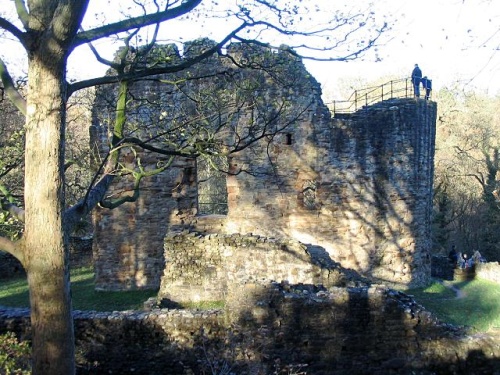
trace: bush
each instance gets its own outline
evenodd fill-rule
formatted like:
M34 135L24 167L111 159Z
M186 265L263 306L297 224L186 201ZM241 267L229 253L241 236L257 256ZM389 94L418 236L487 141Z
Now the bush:
M28 342L20 342L12 332L7 332L6 334L0 335L0 374L5 375L27 375L31 374L31 349Z

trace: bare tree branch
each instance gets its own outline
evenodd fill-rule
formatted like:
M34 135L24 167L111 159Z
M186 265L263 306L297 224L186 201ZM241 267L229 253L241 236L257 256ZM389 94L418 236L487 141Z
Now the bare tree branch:
M361 26L344 34L343 38L339 40L334 44L322 47L314 47L310 45L303 44L289 45L290 53L297 57L310 60L321 61L342 61L353 60L357 58L365 52L375 46L376 42L389 27L387 23L384 23L382 27L377 32L375 36L367 41L364 46L351 53L346 54L342 56L322 58L320 57L296 52L295 49L305 49L312 51L323 52L333 50L348 42L350 36L361 28ZM319 31L299 32L301 31L291 31L281 28L279 28L269 22L260 21L253 23L247 23L247 27L265 26L278 32L283 35L304 36L304 37L316 35ZM243 43L257 44L263 46L271 46L267 43L264 43L254 39L249 39L236 35L233 38ZM337 25L336 27L322 29L321 32L332 32L344 25L348 23L345 19L345 23Z
M119 64L109 60L104 59L99 53L92 43L88 42L87 44L97 61L114 69L117 70L119 69ZM81 27L80 30L85 31Z
M188 13L201 4L202 0L184 0L179 6L169 9L168 7L163 11L152 14L146 14L142 16L131 18L97 28L78 33L74 39L72 47L74 48L78 46L113 34L117 34L123 32L133 29L148 26L177 18Z
M22 248L19 241L14 242L7 238L3 237L0 236L0 250L4 251L10 254L20 261L22 265L23 263L24 265L24 257L23 253Z
M2 28L12 34L15 38L19 40L24 47L26 47L26 34L14 25L4 18L0 16L0 28Z
M29 15L27 9L23 0L14 0L16 8L16 9L19 19L23 25L23 26L26 29L24 30L28 30L29 20Z
M22 114L26 116L26 102L19 92L16 88L11 76L8 71L4 62L0 57L0 78L3 84L5 92L11 101Z

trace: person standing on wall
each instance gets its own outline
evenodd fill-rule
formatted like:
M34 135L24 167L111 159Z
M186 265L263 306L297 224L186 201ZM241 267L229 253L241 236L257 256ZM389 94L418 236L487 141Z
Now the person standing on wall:
M420 97L420 84L422 77L422 72L417 63L415 66L412 72L411 79L414 89L414 94L416 98Z
M428 100L429 100L431 91L432 89L432 80L428 78L426 77L428 76L424 76L421 80L422 84L422 86L425 90L425 99Z

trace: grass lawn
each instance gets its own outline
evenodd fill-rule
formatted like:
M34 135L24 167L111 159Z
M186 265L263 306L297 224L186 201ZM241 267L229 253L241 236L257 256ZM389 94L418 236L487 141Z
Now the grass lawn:
M436 281L428 287L424 288L407 290L406 293L413 295L417 302L433 313L441 320L452 324L469 326L479 331L500 330L500 284L480 279L475 279L470 281L454 282L447 281L443 283ZM149 298L156 296L156 291L98 292L94 290L94 274L92 268L79 268L71 272L73 304L74 309L79 310L113 311L137 309L143 309L143 303ZM29 307L28 289L26 279L21 279L0 281L0 305L15 307ZM187 308L221 308L224 303L199 304L183 306Z
M141 291L111 292L94 291L94 273L92 268L80 268L71 271L72 296L73 308L77 310L117 311L143 308L143 303L150 297L156 296L157 292L153 290ZM29 307L29 295L26 277L12 280L4 280L0 281L0 305L12 307Z
M463 325L471 327L476 330L483 332L492 330L497 331L500 329L500 284L482 279L476 279L468 281L448 281L440 282L436 281L427 288L413 289L406 291L407 294L413 295L417 302L436 315L440 320L457 325Z

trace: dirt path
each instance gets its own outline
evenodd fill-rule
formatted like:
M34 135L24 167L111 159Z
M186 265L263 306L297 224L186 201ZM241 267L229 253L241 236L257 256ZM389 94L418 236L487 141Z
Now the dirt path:
M444 280L440 281L440 283L444 286L453 291L456 293L456 297L457 299L464 298L466 295L466 293L461 290L451 283Z

